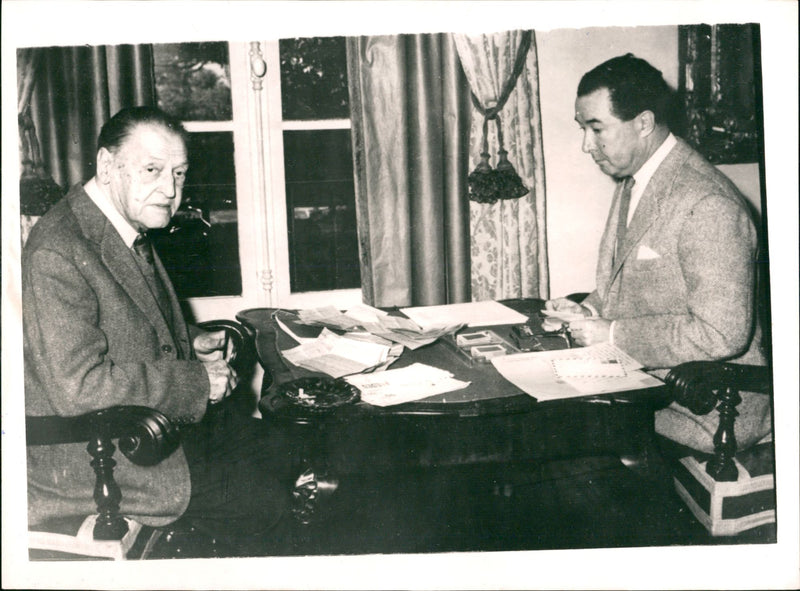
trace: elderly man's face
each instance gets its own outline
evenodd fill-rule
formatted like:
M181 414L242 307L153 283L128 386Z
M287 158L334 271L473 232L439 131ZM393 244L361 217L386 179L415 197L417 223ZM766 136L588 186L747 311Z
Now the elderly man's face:
M98 171L101 181L109 187L111 200L126 220L139 231L166 226L181 204L182 190L188 167L186 147L181 137L172 131L158 124L139 124L115 153L100 149Z
M637 118L627 121L623 121L613 114L612 105L608 89L602 88L587 95L578 97L575 104L575 118L584 133L582 150L591 155L595 162L605 174L618 178L631 175L637 171L647 159L642 141L641 128Z

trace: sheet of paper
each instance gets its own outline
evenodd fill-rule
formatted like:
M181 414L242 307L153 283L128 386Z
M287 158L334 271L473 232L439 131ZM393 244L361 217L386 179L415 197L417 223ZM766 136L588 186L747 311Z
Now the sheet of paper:
M401 311L422 328L427 329L452 325L487 326L525 323L528 317L496 301L483 301L435 306L405 308Z
M588 347L516 354L493 358L491 362L502 376L522 390L541 401L632 390L661 385L661 381L641 370L641 364L609 342ZM578 375L593 369L593 375ZM563 370L565 374L556 373Z
M417 363L408 367L376 373L352 375L344 379L359 389L363 401L376 406L387 406L409 402L467 387L471 383L454 379L451 373L428 365Z
M551 360L555 376L563 379L572 378L625 377L627 373L622 363L615 359L611 360L583 359L570 358L568 359L555 359Z

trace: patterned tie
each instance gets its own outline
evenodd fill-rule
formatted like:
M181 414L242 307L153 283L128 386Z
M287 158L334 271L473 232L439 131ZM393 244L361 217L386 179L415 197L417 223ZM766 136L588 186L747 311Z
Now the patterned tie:
M154 265L154 259L152 245L148 236L144 233L139 233L133 243L133 248L136 254L138 255L150 265Z
M622 181L622 188L620 196L619 216L618 221L616 250L618 254L623 243L627 229L627 222L631 198L632 188L635 182L634 178L629 176Z

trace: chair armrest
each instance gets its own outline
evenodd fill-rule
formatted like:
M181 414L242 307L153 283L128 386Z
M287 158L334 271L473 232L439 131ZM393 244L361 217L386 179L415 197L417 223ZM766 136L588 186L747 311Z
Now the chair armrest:
M697 415L705 415L715 408L719 411L719 425L713 438L714 446L714 457L707 462L706 472L718 482L736 481L739 475L733 459L737 451L734 424L737 413L736 406L741 402L740 391L754 391L772 395L771 371L769 367L707 361L693 361L676 366L665 378L665 382L675 401Z
M98 515L94 525L93 534L95 540L120 540L129 530L128 524L119 513L122 492L114 479L113 471L116 462L113 458L115 447L111 439L119 438L118 445L121 452L134 464L145 466L156 465L175 451L180 441L179 431L163 413L151 408L139 406L115 406L73 417L49 416L26 416L26 437L28 446L88 442L87 449L96 478L93 497L97 505Z
M718 393L730 389L737 391L748 391L770 393L772 389L771 369L767 366L759 366L710 361L690 361L674 367L665 378L665 382L672 392L674 400L698 415L706 414L715 408L718 401Z
M131 462L143 466L153 466L172 454L179 444L180 439L177 427L161 411L141 406L115 406L73 417L49 416L26 416L26 433L27 445L52 445L56 444L88 442L98 438L108 439L119 438L119 449Z
M256 355L254 337L253 332L246 326L236 321L221 319L223 320L213 320L197 324L197 326L205 331L212 332L223 330L227 333L228 338L233 344L232 352L228 360L228 362L236 371L240 376L247 375L254 369L256 361Z

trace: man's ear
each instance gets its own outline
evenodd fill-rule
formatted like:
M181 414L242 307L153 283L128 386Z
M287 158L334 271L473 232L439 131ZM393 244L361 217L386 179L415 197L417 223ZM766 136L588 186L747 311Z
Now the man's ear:
M97 154L96 162L97 170L96 174L98 181L102 184L108 184L110 181L110 174L112 169L114 158L113 154L107 148L100 148Z
M649 136L656 128L655 116L653 112L649 110L645 110L638 115L637 117L640 134L643 137Z

